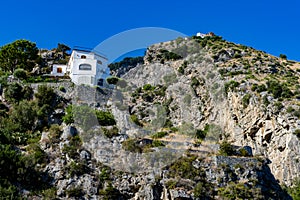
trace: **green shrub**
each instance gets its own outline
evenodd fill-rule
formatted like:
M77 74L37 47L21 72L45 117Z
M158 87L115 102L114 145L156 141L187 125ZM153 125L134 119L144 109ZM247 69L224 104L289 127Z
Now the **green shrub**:
M23 99L23 87L18 83L13 83L8 85L4 92L5 96L6 99L11 102L18 102Z
M245 184L241 183L230 183L225 187L220 187L218 190L218 196L222 198L223 199L229 200L242 199L263 199L263 197L261 191L257 188L250 188L245 186Z
M243 107L245 108L249 105L251 97L251 94L247 94L243 96L242 101Z
M32 100L34 92L32 88L31 87L26 85L27 86L24 86L22 91L24 100L29 100L27 101Z
M35 123L37 119L37 108L35 102L30 101L26 101L24 100L15 105L10 113L9 120L13 123L16 128L14 131L24 132L25 133L27 131L33 131L35 127Z
M268 86L267 90L272 94L273 94L274 98L278 98L282 97L285 98L289 98L293 96L294 95L292 91L285 85L284 84L280 84L280 82L273 80L271 80L267 82L267 86Z
M24 69L18 68L20 69L16 69L14 72L14 77L19 78L17 79L25 80L27 77L27 73Z
M258 84L254 83L251 87L251 91L256 91L258 87Z
M103 126L109 126L116 125L116 122L112 113L107 111L105 111L97 110L96 112L96 116L100 125Z
M82 148L81 145L82 147L82 141L80 137L78 136L80 135L75 135L77 136L73 136L70 140L70 143L68 145L64 145L63 150L62 148L62 152L65 154L68 154L71 158L75 159L79 158L79 155L78 150Z
M130 116L131 121L135 123L137 125L143 127L143 125L140 121L137 116L133 114L133 115Z
M27 150L30 154L32 156L32 160L34 164L47 164L47 154L42 150L38 144L34 143L31 144L27 146Z
M245 157L249 156L249 155L248 151L244 148L240 148L242 149L239 149L239 155Z
M200 177L205 177L205 174L201 168L198 168L198 169L193 166L193 162L197 159L197 157L192 155L187 155L186 157L182 157L177 160L172 164L168 167L166 167L168 171L168 175L172 177L175 177L189 179L194 180Z
M150 84L146 84L143 86L143 90L148 91L154 90L155 88L155 86L153 86Z
M66 92L66 90L64 86L60 86L59 89L61 92Z
M94 110L87 106L75 106L69 105L65 110L65 116L62 117L63 121L67 124L76 123L81 126L84 130L88 130L99 123L102 126L111 126L116 124L116 122L112 113L111 112L98 110L94 111Z
M284 54L280 54L279 57L283 59L287 59L287 56Z
M58 143L60 141L60 137L63 131L62 131L60 126L58 124L54 124L50 126L49 131L49 135L50 143L51 145L55 143Z
M289 193L293 200L300 200L300 180L298 179L295 181L294 182L293 186L287 189L288 193Z
M264 84L260 85L256 84L253 84L251 90L254 91L258 91L256 92L260 93L264 91L267 91L267 89L265 85Z
M206 137L208 132L209 132L211 126L208 124L206 124L204 128L204 130L197 130L196 133L196 137L197 139L201 139L202 140L206 138L204 137Z
M267 89L265 85L263 84L261 85L259 85L257 89L257 92L262 93L260 92L267 91Z
M37 98L38 105L41 107L47 105L48 105L53 109L56 98L56 94L53 89L54 88L49 87L45 85L40 85L39 87L38 85L37 93L35 93L35 97Z
M221 69L218 70L218 71L221 76L225 76L227 73L228 72L227 69L223 68ZM218 58L217 55L216 58Z
M213 196L214 190L214 186L210 183L204 180L202 181L197 183L195 187L194 188L193 192L195 197L197 198L204 199L212 199L209 197Z
M151 146L152 147L161 147L165 146L165 143L163 141L157 140L153 140Z
M287 109L287 113L291 113L295 111L295 109L291 106L290 105Z
M80 176L84 174L89 172L89 168L86 164L82 162L78 162L78 163L73 161L66 167L68 172L71 177L76 176L74 175Z
M184 70L185 71L183 67L181 65L178 69L178 72L182 74L184 74Z
M42 191L42 198L48 200L57 198L56 197L57 189L55 187L51 187L53 188L46 189Z
M173 124L171 120L170 119L166 119L165 123L163 127L166 128L172 128L173 126ZM168 114L168 111L167 112Z
M14 146L10 145L6 145L0 144L0 174L1 178L0 183L0 197L3 197L9 194L16 194L17 197L15 187L12 185L18 185L18 189L19 188L25 189L31 191L35 191L47 188L48 187L49 189L49 185L46 181L50 181L44 177L42 173L38 172L36 169L35 162L33 162L31 155L26 156L17 151ZM9 199L10 199L16 196L10 196Z
M220 149L219 151L220 155L229 156L231 156L235 154L235 150L234 150L232 145L226 141L223 141L220 145Z
M142 153L142 149L137 143L136 139L129 139L125 140L122 144L122 148L127 151L138 153Z
M143 64L144 62L143 57L139 56L141 57L127 57L122 60L122 61L109 64L108 66L110 69L110 70L114 71L122 67L127 68L129 66L136 66L138 64Z
M106 200L119 199L123 199L121 194L117 189L113 187L111 183L109 183L107 187L104 189L99 191L99 195L103 196L102 197L101 199Z
M116 84L118 83L119 79L118 77L111 77L107 78L108 85L109 84L117 85Z
M169 50L162 49L159 51L161 54L162 60L173 60L173 61L175 60L182 59L182 56L179 55L173 52L167 51Z
M169 189L175 189L177 184L177 180L170 179L172 180L168 180L165 184L168 190Z
M158 96L165 97L165 92L167 88L166 86L160 86L160 85L156 87L154 91L154 94Z
M74 123L73 111L73 107L72 105L68 105L65 110L65 114L62 118L62 119L67 125L73 123Z
M298 118L300 118L300 109L296 110L293 112L293 115L297 117Z
M196 77L192 77L191 82L191 87L194 87L192 88L197 87L201 84L200 83L199 81Z
M83 189L80 187L76 187L66 190L66 195L67 193L68 197L82 197L84 194Z
M275 102L274 105L275 107L277 112L282 111L280 110L284 107L281 102Z
M239 86L239 82L237 82L233 80L230 81L226 83L225 84L224 86L225 90L226 94L227 93L231 90L232 91L234 91L236 87L237 88Z
M165 137L165 136L169 134L166 132L158 132L154 134L151 136L151 138L156 139Z
M119 131L117 127L115 126L112 128L108 129L103 127L101 128L103 132L103 133L106 137L111 138L119 135Z

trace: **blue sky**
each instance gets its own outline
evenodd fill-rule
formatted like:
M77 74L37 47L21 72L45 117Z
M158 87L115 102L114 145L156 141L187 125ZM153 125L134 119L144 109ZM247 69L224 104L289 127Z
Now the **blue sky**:
M38 47L50 49L56 47L57 43L65 43L71 47L75 46L94 47L107 38L126 30L142 27L161 27L175 30L188 35L194 35L198 32L213 32L227 40L246 45L265 51L274 55L285 54L291 59L300 61L300 0L294 0L276 1L278 0L229 1L187 0L183 1L157 0L148 1L144 0L112 0L106 1L98 0L87 0L83 1L73 0L54 0L48 1L38 0L16 1L2 1L0 9L1 24L0 33L0 46L18 39L27 39L36 42Z

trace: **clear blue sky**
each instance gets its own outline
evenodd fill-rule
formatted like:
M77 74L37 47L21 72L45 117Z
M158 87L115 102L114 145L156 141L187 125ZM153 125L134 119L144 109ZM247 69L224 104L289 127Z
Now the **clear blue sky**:
M173 0L154 0L150 1L142 0L109 0L105 1L99 0L87 0L83 1L73 0L53 0L49 1L43 0L35 0L19 1L11 0L1 2L0 13L1 20L0 41L0 46L18 39L27 39L36 42L39 48L54 48L59 43L65 43L71 47L75 46L94 47L107 38L125 30L142 27L160 27L172 29L190 35L195 35L197 31L205 33L211 31L230 41L247 45L265 51L274 55L285 54L291 59L300 61L300 0L287 0L283 1L273 0L232 1L216 0L212 1L192 0L179 1Z

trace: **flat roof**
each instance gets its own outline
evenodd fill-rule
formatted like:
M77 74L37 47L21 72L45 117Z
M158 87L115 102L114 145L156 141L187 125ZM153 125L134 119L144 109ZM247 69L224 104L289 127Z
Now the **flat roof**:
M91 48L84 47L74 46L72 50L75 51L79 51L89 53L93 53L107 60L108 60L106 54L105 56L102 52L101 54L100 52L95 50Z

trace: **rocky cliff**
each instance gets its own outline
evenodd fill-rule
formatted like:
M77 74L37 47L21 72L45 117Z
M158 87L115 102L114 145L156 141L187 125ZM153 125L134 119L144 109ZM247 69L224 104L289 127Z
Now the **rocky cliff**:
M114 114L119 132L118 136L108 139L97 131L84 142L83 146L95 160L112 169L112 185L119 193L121 199L172 199L223 198L238 197L240 192L243 198L274 199L289 198L282 190L279 184L291 185L299 175L299 140L294 133L298 128L299 119L294 113L298 110L297 97L298 87L288 82L292 80L298 85L298 63L280 59L257 50L225 41L217 37L180 39L155 45L148 48L143 65L139 65L121 77L128 83L126 87L116 86L108 101L104 103ZM228 157L219 156L223 140L238 149L248 146L249 152L245 154L233 154ZM272 81L280 83L272 87ZM115 172L123 172L116 176Z
M70 83L47 84L54 89L60 102L49 118L49 127L42 131L39 146L48 159L38 168L52 179L48 182L52 187L44 190L40 193L32 193L22 189L23 196L34 199L145 199L149 200L160 199L167 200L190 199L292 199L281 186L291 186L299 176L300 166L299 162L300 150L299 140L300 124L300 114L299 101L300 87L298 78L300 63L276 57L249 47L228 42L216 35L203 37L179 38L173 41L153 45L147 49L143 64L121 70L121 84L117 83L114 89L94 88L83 86L76 86ZM30 85L37 92L39 84Z

